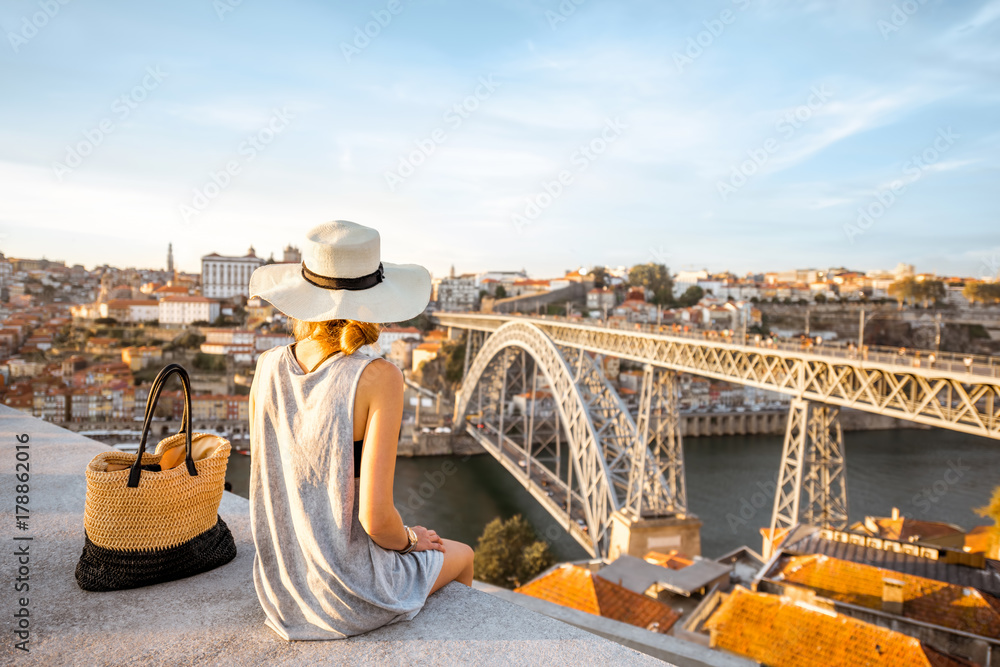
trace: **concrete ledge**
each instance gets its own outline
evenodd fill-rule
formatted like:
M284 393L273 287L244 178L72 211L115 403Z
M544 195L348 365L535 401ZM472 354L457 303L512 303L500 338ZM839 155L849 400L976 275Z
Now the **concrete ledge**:
M662 664L649 656L460 584L451 584L431 597L414 621L395 624L358 637L328 642L285 642L267 628L253 587L251 571L254 550L249 529L249 501L226 492L219 510L237 542L238 557L226 566L189 579L128 591L92 594L78 589L73 573L83 547L84 467L93 456L108 447L0 405L0 470L4 542L0 557L0 580L3 590L3 640L0 662L15 665L149 665L222 664L226 665L419 664L501 664L505 665ZM17 532L14 525L14 473L16 433L30 436L30 530ZM13 587L18 565L12 549L14 534L30 537L30 592L15 593ZM15 649L13 614L19 596L29 597L30 623L29 654Z

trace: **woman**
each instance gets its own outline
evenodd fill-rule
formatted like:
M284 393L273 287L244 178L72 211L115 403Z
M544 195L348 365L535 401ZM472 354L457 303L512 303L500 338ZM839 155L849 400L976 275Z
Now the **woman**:
M358 351L377 341L378 323L402 321L422 313L430 296L430 275L422 266L381 263L378 231L343 220L315 226L308 234L302 264L276 264L259 267L250 278L250 296L263 298L292 319L295 343L260 355L250 394L251 482L251 525L256 551L253 569L255 587L269 627L286 640L337 639L359 634L396 621L413 619L429 595L451 581L473 582L472 551L467 545L442 538L423 526L406 527L393 503L393 474L403 406L403 378L396 366Z

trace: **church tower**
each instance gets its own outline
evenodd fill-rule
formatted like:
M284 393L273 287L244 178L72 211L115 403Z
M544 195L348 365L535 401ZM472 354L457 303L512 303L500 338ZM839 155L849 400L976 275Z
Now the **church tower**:
M172 250L172 243L168 243L167 266L167 272L174 274L174 262Z

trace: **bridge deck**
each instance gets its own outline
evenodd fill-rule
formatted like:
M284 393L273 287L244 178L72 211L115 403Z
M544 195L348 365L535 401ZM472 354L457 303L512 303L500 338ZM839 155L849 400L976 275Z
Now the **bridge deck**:
M436 313L435 318L445 326L493 333L511 321L534 325L560 345L770 390L809 400L891 416L933 426L1000 439L1000 360L993 357L977 357L909 350L904 353L868 348L866 352L838 345L805 346L764 340L744 343L737 338L686 333L667 326L633 325L625 329L562 318L475 313Z

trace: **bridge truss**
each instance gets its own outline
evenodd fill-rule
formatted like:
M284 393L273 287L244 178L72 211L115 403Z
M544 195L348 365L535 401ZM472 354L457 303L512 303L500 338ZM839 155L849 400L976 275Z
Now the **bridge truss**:
M772 532L804 520L830 527L846 527L847 511L844 448L836 408L845 407L1000 440L1000 377L828 355L819 350L782 349L649 331L620 329L552 319L493 314L441 313L435 315L442 325L468 330L470 339L478 342L462 391L481 381L474 371L477 363L486 364L497 352L491 341L501 332L530 331L538 346L543 338L570 369L569 358L578 360L571 373L580 378L578 407L584 412L574 417L589 425L587 438L572 439L576 448L594 447L602 456L607 486L593 486L606 500L591 502L587 521L594 550L604 538L602 523L611 509L650 514L686 511L682 448L676 422L676 396L671 373L680 371L782 393L793 397L787 428L771 524ZM637 425L596 368L592 374L584 371L586 353L641 362L646 367ZM595 483L596 457L585 481ZM616 419L601 410L618 408L623 416ZM596 404L582 397L596 393L603 398ZM467 405L461 402L455 418L461 419ZM557 404L570 399L570 394L558 394ZM555 357L540 362L544 366L553 366ZM650 416L656 416L654 428L649 426Z

